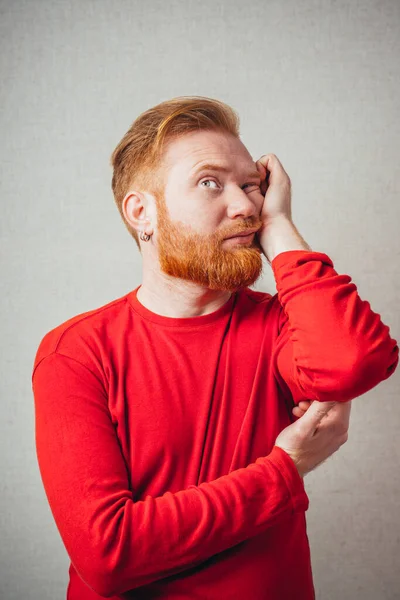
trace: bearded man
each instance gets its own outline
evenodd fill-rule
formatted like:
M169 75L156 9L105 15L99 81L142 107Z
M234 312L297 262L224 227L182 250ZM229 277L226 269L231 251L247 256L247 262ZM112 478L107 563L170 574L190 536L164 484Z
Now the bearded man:
M351 401L392 375L398 363L399 347L378 315L360 297L349 276L337 273L328 254L312 250L300 235L291 216L291 180L275 154L264 154L255 163L239 136L239 120L234 110L219 100L201 97L179 97L159 104L139 116L114 151L112 188L120 215L139 248L142 260L142 283L119 299L71 318L43 336L36 355L33 374L38 462L50 508L70 559L68 600L143 598L230 600L311 600L315 597L305 515L309 505L303 477L335 452L347 439ZM263 293L250 288L262 275L264 257L274 273L278 293Z

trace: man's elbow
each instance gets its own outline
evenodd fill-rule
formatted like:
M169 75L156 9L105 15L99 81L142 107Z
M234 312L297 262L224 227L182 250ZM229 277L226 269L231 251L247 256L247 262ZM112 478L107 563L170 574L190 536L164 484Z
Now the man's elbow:
M319 389L320 400L331 401L346 402L364 394L374 388L381 382L389 377L394 371L397 364L390 364L371 355L367 355L354 362L351 366L337 374L334 380L330 382L330 385L323 389Z

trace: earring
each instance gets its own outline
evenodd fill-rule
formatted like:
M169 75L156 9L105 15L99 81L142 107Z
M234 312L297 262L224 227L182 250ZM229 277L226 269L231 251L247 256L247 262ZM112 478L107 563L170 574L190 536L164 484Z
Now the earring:
M149 240L151 236L147 234L143 231L142 231L139 236L141 240L146 242L149 241Z

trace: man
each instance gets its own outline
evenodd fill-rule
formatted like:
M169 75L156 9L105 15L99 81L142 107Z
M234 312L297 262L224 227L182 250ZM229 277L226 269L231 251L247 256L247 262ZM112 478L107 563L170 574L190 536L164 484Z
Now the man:
M33 377L38 462L49 504L70 559L68 599L122 598L311 600L314 596L305 514L309 504L302 477L334 452L347 438L350 401L387 379L398 365L398 346L377 314L359 296L350 276L337 274L328 255L310 250L292 221L290 179L276 155L265 154L255 163L239 137L237 115L221 101L200 97L181 97L159 104L139 116L113 153L113 189L119 213L142 253L142 284L106 305L74 317L44 335L35 358ZM249 289L261 275L263 255L273 269L278 291L273 295Z

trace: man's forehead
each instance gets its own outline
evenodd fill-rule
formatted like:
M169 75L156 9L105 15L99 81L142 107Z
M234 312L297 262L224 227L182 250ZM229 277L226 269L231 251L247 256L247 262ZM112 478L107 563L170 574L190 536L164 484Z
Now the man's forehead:
M227 174L236 171L236 164L233 164L231 156L229 159L221 162L220 160L214 160L201 161L197 163L193 167L189 172L189 176L195 175L203 171L214 171ZM243 171L246 177L261 179L260 174L254 162L250 161L245 162L241 161L238 164L238 169L241 173Z
M232 136L216 136L209 133L211 132L196 132L195 135L187 135L173 142L168 148L164 156L166 164L170 167L178 166L180 170L184 170L188 172L197 170L200 165L208 163L227 167L231 170L237 166L241 169L256 170L256 165L247 149L244 145L241 140Z
M175 161L170 161L170 167L186 173L190 176L195 174L203 170L213 170L226 173L238 172L244 172L248 175L255 176L259 175L256 165L252 158L241 154L225 153L221 152L217 153L208 151L205 148L203 153L190 156L186 155L179 159L175 157Z

